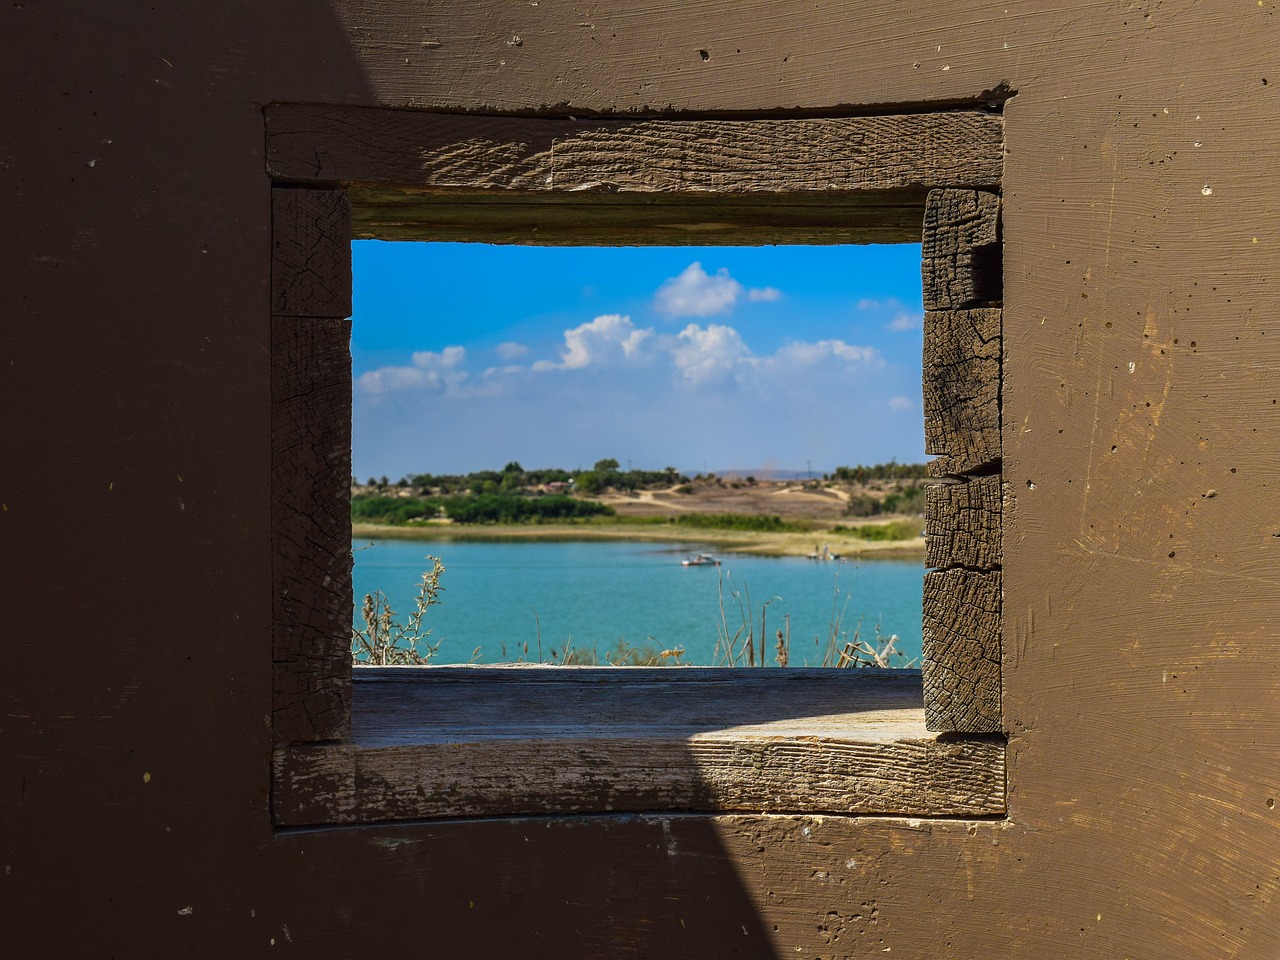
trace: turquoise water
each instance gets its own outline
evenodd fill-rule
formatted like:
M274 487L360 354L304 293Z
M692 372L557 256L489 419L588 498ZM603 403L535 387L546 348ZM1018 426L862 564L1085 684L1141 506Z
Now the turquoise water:
M713 664L720 621L719 591L722 582L730 636L743 622L733 590L746 599L748 593L758 636L761 605L768 600L766 632L771 639L789 614L792 665L817 665L834 614L850 638L861 622L861 637L873 639L877 623L883 635L898 634L897 648L913 659L920 655L922 561L905 559L822 564L806 559L719 554L721 567L682 567L679 561L707 545L601 541L579 542L382 540L354 542L354 584L357 606L367 592L383 590L397 614L410 612L422 572L431 567L426 555L440 555L444 564L442 603L429 609L425 622L432 629L431 642L441 641L435 663L488 662L537 658L538 619L544 658L560 652L571 637L574 649L596 648L601 657L620 640L631 646L685 649L684 663Z

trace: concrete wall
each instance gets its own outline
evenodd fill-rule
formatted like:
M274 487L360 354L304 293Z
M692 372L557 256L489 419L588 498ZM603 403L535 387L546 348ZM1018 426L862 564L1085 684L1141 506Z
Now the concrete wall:
M0 480L5 639L0 679L0 934L14 957L513 956L1273 957L1279 949L1280 686L1274 654L1280 610L1280 325L1276 319L1280 240L1275 229L1280 29L1272 0L1068 2L708 0L700 4L456 2L227 3L182 7L67 2L10 4L0 17L5 214ZM1005 719L1010 730L1008 822L760 817L600 818L426 824L275 835L268 810L271 699L268 344L269 186L263 163L263 104L281 101L487 111L828 113L981 102L994 91L1015 91L1006 107L1004 459L1013 492L1005 517Z

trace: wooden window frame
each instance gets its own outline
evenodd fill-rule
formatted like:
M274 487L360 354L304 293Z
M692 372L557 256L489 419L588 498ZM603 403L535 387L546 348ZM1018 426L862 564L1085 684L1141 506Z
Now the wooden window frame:
M1006 812L1001 684L1000 372L1002 363L999 193L1003 153L1003 117L987 109L861 117L750 120L485 117L357 108L274 105L265 110L272 213L271 297L273 620L273 820L279 828L426 818L629 812L771 812L930 817L1000 817ZM921 241L925 307L924 403L931 474L921 671L484 667L360 668L353 673L350 657L351 581L349 483L351 472L350 241L361 237L553 244L839 242Z

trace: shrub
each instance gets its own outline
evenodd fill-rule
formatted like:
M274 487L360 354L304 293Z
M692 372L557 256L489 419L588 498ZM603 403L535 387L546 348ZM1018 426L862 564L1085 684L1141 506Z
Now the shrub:
M502 494L485 494L472 497L458 496L446 498L444 508L449 517L458 523L537 523L561 520L569 520L614 514L613 509L605 505L558 494L530 497Z
M415 603L415 609L406 622L400 622L381 590L365 595L361 610L364 628L353 628L351 650L353 662L375 665L426 665L436 653L438 646L425 643L431 631L422 627L422 619L428 607L439 602L440 578L445 569L439 557L427 556L433 563L432 569L423 573Z
M441 506L440 501L428 498L367 495L353 497L351 504L351 517L353 522L379 523L397 525L412 521L432 518L438 515Z
M845 510L846 515L857 517L867 517L879 515L883 509L883 503L878 499L868 494L859 494L850 497Z
M788 522L775 515L748 515L729 513L708 514L704 513L689 513L675 516L671 519L674 524L703 529L717 529L765 532L804 532L812 529L809 523Z
M918 484L914 484L890 493L884 498L884 513L898 513L910 515L923 515L925 508L925 488Z
M832 532L856 537L865 541L883 542L888 541L902 541L916 538L919 534L919 528L917 524L904 521L892 521L887 523L862 525L851 527L833 527Z

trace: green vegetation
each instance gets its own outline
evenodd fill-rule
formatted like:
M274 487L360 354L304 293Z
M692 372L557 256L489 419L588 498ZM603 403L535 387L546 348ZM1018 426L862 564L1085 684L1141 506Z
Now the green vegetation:
M861 525L849 527L837 526L831 528L831 533L852 536L865 541L902 541L917 538L921 531L921 526L918 522L904 521L891 521L887 523Z
M786 521L775 515L749 515L729 513L708 514L704 513L686 513L671 517L669 522L678 525L701 529L734 530L777 533L792 532L806 532L813 529L813 523L806 521Z
M455 522L472 524L495 523L540 523L569 521L599 516L614 516L614 510L606 505L558 494L530 497L501 494L483 494L476 496L458 496L446 498L443 505L445 514Z
M630 492L641 489L666 488L689 479L671 466L659 471L631 470L621 471L617 459L598 460L590 470L571 471L559 468L524 469L518 461L511 461L500 471L488 470L456 475L417 474L402 478L395 486L414 490L418 495L485 494L534 490L555 492L547 488L573 485L576 491L589 494L611 489ZM371 478L367 485L371 487L388 487L387 477L382 477L380 483Z
M914 484L887 494L884 500L884 512L914 515L923 515L925 507L925 487L920 484Z
M833 480L864 485L874 481L924 480L928 475L926 464L899 464L894 459L886 463L867 466L859 465L854 467L840 466L830 475Z
M487 470L461 475L416 474L391 484L385 476L359 487L353 477L352 522L398 526L443 519L462 524L516 524L571 523L615 517L615 511L593 499L605 494L652 490L691 495L712 488L744 489L758 485L755 476L727 480L709 472L692 480L671 466L659 471L621 470L615 458L598 459L590 469L573 471L556 468L527 470L517 461L508 462L500 471ZM803 487L814 490L844 484L849 496L845 516L874 517L890 514L923 515L925 465L890 463L838 468L824 480L808 480ZM680 513L665 522L696 529L778 533L805 532L814 528L812 522L772 516L726 514Z
M600 516L613 516L614 510L605 505L560 494L530 496L515 494L487 493L476 495L469 494L427 498L417 497L395 497L363 494L352 497L351 514L352 522L400 525L444 517L459 523L473 524L496 523L536 523L565 522Z
M352 522L373 523L395 525L435 518L440 514L442 503L439 499L431 499L416 497L396 497L380 495L358 495L352 497L351 508Z
M804 534L814 529L814 520L787 520L773 515L757 516L752 513L676 513L676 516L632 517L603 517L604 524L620 524L630 526L686 526L696 530L741 530L763 534Z
M887 514L923 515L925 507L925 488L923 484L913 482L896 490L890 491L881 498L866 492L851 495L845 510L846 515L854 517L869 517Z

